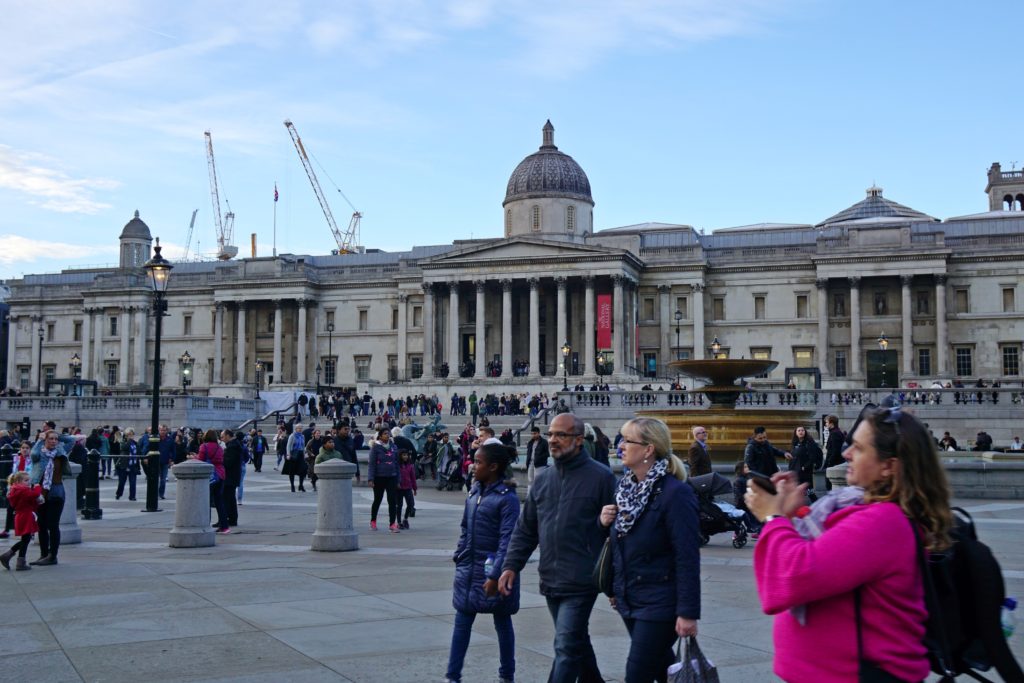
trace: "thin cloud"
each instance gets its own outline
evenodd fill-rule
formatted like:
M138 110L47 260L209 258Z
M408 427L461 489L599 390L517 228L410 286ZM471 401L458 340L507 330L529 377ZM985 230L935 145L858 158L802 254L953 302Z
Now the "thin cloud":
M102 178L73 178L60 170L42 164L51 162L39 156L16 152L9 147L0 145L0 188L5 188L31 196L31 203L48 210L64 213L95 214L111 205L93 199L93 192L113 189L119 186L118 181Z
M82 258L100 255L107 256L117 255L117 247L111 246L100 246L93 244L75 244L56 242L49 240L39 240L11 234L0 235L0 264L6 266L18 264L29 269L34 262L45 262L45 270L52 270L54 254L62 254L73 255L77 258Z

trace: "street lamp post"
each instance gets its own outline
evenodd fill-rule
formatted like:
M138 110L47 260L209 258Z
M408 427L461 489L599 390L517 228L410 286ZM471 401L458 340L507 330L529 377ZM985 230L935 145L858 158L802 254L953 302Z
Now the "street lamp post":
M262 383L262 378L264 367L264 362L258 358L255 362L255 398L260 400L260 391Z
M69 363L70 377L72 381L71 390L71 395L78 396L78 382L80 375L82 361L80 357L77 353L74 353L71 358Z
M567 377L568 369L568 359L571 352L571 347L566 339L562 346L561 350L563 358L563 391L568 391Z
M327 361L329 365L325 370L325 371L336 367L333 360L332 344L333 336L333 332L335 328L333 322L328 322L326 326L329 336L329 348L328 359ZM336 370L332 372L330 377L325 376L325 381L327 381L329 385L333 385Z
M179 358L179 364L181 365L182 381L182 386L183 394L187 394L188 387L191 383L191 375L194 363L194 359L187 350Z
M144 266L148 273L150 286L154 297L155 334L154 339L151 429L149 442L146 505L145 512L158 512L158 485L160 473L159 432L159 395L161 375L160 363L162 322L166 308L165 296L171 271L174 266L161 255L161 247L157 237L153 256Z
M680 336L681 326L681 321L683 317L681 310L677 309L674 314L674 317L676 325L676 360L681 360ZM676 384L679 385L679 374L677 370Z
M881 387L886 388L886 353L889 342L884 332L883 331L877 341L877 342L882 353L882 370Z
M712 355L713 353L713 359L718 359L721 348L721 344L716 336L715 336L711 345Z
M42 377L42 365L43 345L45 334L44 328L41 324L38 329L39 347L39 351L37 371L37 388L41 394L43 390Z

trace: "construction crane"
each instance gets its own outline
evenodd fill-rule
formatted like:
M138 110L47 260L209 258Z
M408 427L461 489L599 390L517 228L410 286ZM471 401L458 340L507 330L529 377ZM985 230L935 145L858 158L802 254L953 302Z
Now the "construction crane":
M341 254L350 254L359 250L359 230L362 214L353 206L339 189L338 190L353 209L353 213L346 231L342 233L338 227L300 137L292 122L286 119L284 123L291 137L323 212L337 244L337 252Z
M222 220L219 195L219 185L216 170L211 133L208 129L205 134L212 203L218 244L217 258L223 260L232 259L238 252L238 248L232 245L232 240L234 217L229 204L226 220Z
M193 212L188 230L182 261L187 261L192 239L194 227L198 211L197 207Z

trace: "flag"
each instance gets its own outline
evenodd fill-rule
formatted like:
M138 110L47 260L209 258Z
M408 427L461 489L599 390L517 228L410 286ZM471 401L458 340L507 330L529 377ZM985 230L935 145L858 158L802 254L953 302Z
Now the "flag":
M275 182L274 191L274 201L278 203L279 197L279 195L278 190Z

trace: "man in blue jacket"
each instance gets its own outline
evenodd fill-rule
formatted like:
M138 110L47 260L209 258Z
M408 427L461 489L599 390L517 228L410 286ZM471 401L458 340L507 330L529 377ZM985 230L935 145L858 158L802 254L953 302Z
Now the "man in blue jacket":
M541 553L538 569L541 593L545 596L555 627L555 656L548 683L596 683L603 681L589 637L588 622L597 594L591 580L593 568L604 542L605 535L598 522L602 506L614 503L615 478L608 468L589 457L583 449L584 422L571 413L563 413L553 419L546 435L554 465L536 475L512 536L499 580L499 590L506 595L511 593L516 579L534 550L540 545Z

